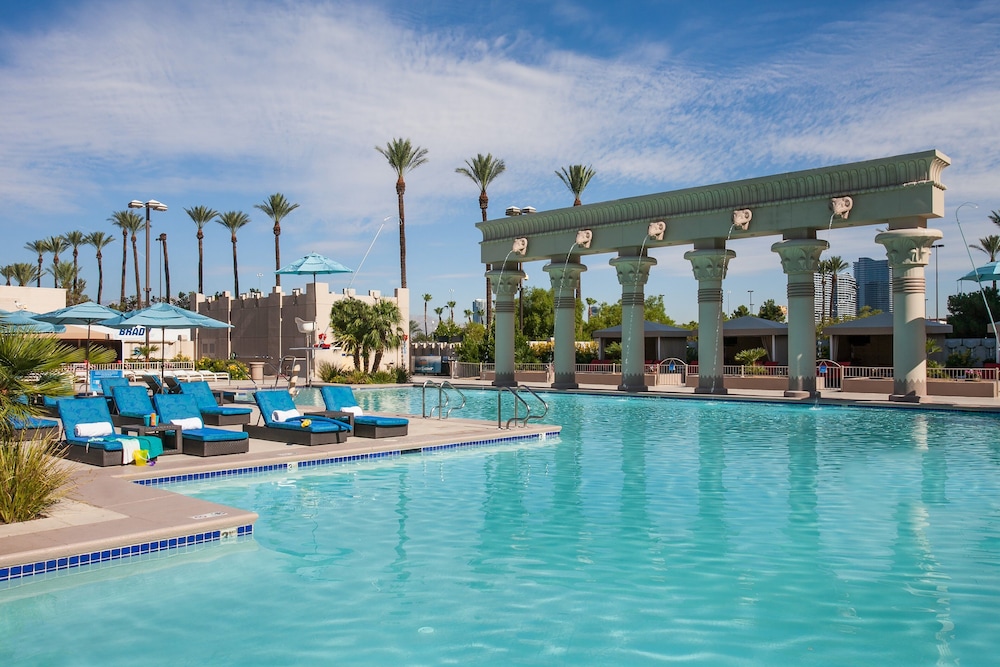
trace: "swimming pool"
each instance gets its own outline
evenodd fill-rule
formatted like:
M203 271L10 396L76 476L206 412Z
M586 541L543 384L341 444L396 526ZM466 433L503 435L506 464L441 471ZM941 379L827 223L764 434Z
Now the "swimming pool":
M67 575L44 576L0 592L0 664L240 664L406 664L637 665L676 661L702 665L991 664L1000 645L1000 447L995 436L1000 420L990 415L669 399L554 395L549 416L564 427L561 438L541 442L453 451L173 487L179 491L261 513L251 541L202 547ZM357 392L368 409L419 411L419 390ZM468 411L495 420L494 395L475 392Z

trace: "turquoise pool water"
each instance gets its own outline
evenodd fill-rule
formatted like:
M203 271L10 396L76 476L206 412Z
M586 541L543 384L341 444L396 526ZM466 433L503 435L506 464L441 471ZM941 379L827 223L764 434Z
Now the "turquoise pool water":
M174 487L177 491L260 512L254 539L31 580L0 592L0 664L284 665L299 664L392 665L640 665L679 662L696 665L995 665L1000 646L1000 420L992 416L899 410L823 408L669 399L553 396L548 420L564 424L562 437L542 442L465 450ZM371 409L420 411L419 390L358 392L360 402ZM495 419L494 395L475 392L468 413Z

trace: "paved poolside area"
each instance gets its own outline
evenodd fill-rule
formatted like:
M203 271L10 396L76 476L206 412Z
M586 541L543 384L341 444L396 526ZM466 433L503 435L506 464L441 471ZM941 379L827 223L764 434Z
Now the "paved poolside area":
M453 418L441 420L409 416L410 424L407 437L368 439L353 437L343 444L308 447L251 439L249 453L205 458L181 455L162 456L154 467L129 466L100 468L72 462L74 488L67 499L54 509L46 519L0 526L0 568L71 557L79 554L167 540L183 536L219 533L228 537L239 527L253 525L257 514L174 493L168 487L135 483L142 480L262 467L295 466L338 457L393 455L443 446L480 443L500 438L534 436L559 431L558 427L541 424L510 430L498 430L496 422ZM781 391L735 390L724 396L695 395L693 388L673 386L650 387L649 394L691 399L802 402L828 404L887 406L898 409L939 409L1000 412L999 400L956 397L927 397L918 404L891 402L882 394L849 394L836 391L824 391L820 398L786 399ZM607 385L583 385L577 392L621 395L615 387ZM452 380L457 387L489 388L490 381ZM539 390L548 388L542 383L526 383Z

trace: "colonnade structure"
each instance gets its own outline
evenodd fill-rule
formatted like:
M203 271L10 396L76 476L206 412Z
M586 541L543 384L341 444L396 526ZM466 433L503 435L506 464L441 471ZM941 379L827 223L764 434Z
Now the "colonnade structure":
M575 285L587 268L581 258L610 253L622 293L622 378L618 389L630 392L644 391L644 289L651 270L658 263L648 250L668 246L692 246L683 256L689 261L698 284L699 323L698 346L699 369L697 393L723 394L723 284L730 262L739 261L733 248L741 239L769 236L781 237L770 247L787 278L789 355L788 397L816 396L816 326L814 316L814 276L829 242L817 237L817 232L864 226L881 226L873 241L884 246L892 272L893 334L893 392L889 400L917 402L926 394L925 313L925 268L930 258L930 247L942 238L942 231L928 227L928 220L944 215L944 189L940 176L951 160L936 149L917 153L611 201L486 221L476 224L482 234L481 261L493 267L487 273L495 292L495 386L515 386L514 343L514 299L525 276L524 263L543 261L555 295L554 388L575 388Z

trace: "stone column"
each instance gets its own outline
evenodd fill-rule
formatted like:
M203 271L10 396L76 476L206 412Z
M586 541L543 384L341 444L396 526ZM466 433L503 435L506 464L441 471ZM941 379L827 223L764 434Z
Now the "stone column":
M926 396L926 362L925 279L924 268L929 262L931 245L943 238L943 233L939 230L926 228L906 228L882 232L875 237L875 241L885 246L892 273L893 333L893 394L888 397L890 401L919 402L921 396Z
M816 327L814 309L815 291L814 276L819 267L821 253L830 247L826 240L806 239L790 239L772 245L771 250L780 256L783 270L787 277L788 321L788 355L789 381L784 396L801 398L816 396Z
M557 389L575 389L579 387L575 377L576 356L575 343L576 306L575 289L581 274L588 269L580 263L560 261L548 264L542 268L549 274L554 294L554 381L551 386Z
M721 249L697 249L686 252L684 258L691 262L694 275L699 284L698 297L699 309L698 354L699 378L695 393L726 394L728 390L724 388L722 324L723 306L722 282L725 277L729 260L736 256L735 252L721 247Z
M526 274L513 265L509 268L496 269L486 272L496 297L496 303L494 312L495 334L495 375L494 386L503 387L516 386L514 349L515 335L515 296Z
M620 256L609 261L616 270L622 289L622 382L618 389L624 391L640 392L646 390L644 378L644 286L648 279L649 269L658 262L654 258L643 256Z

